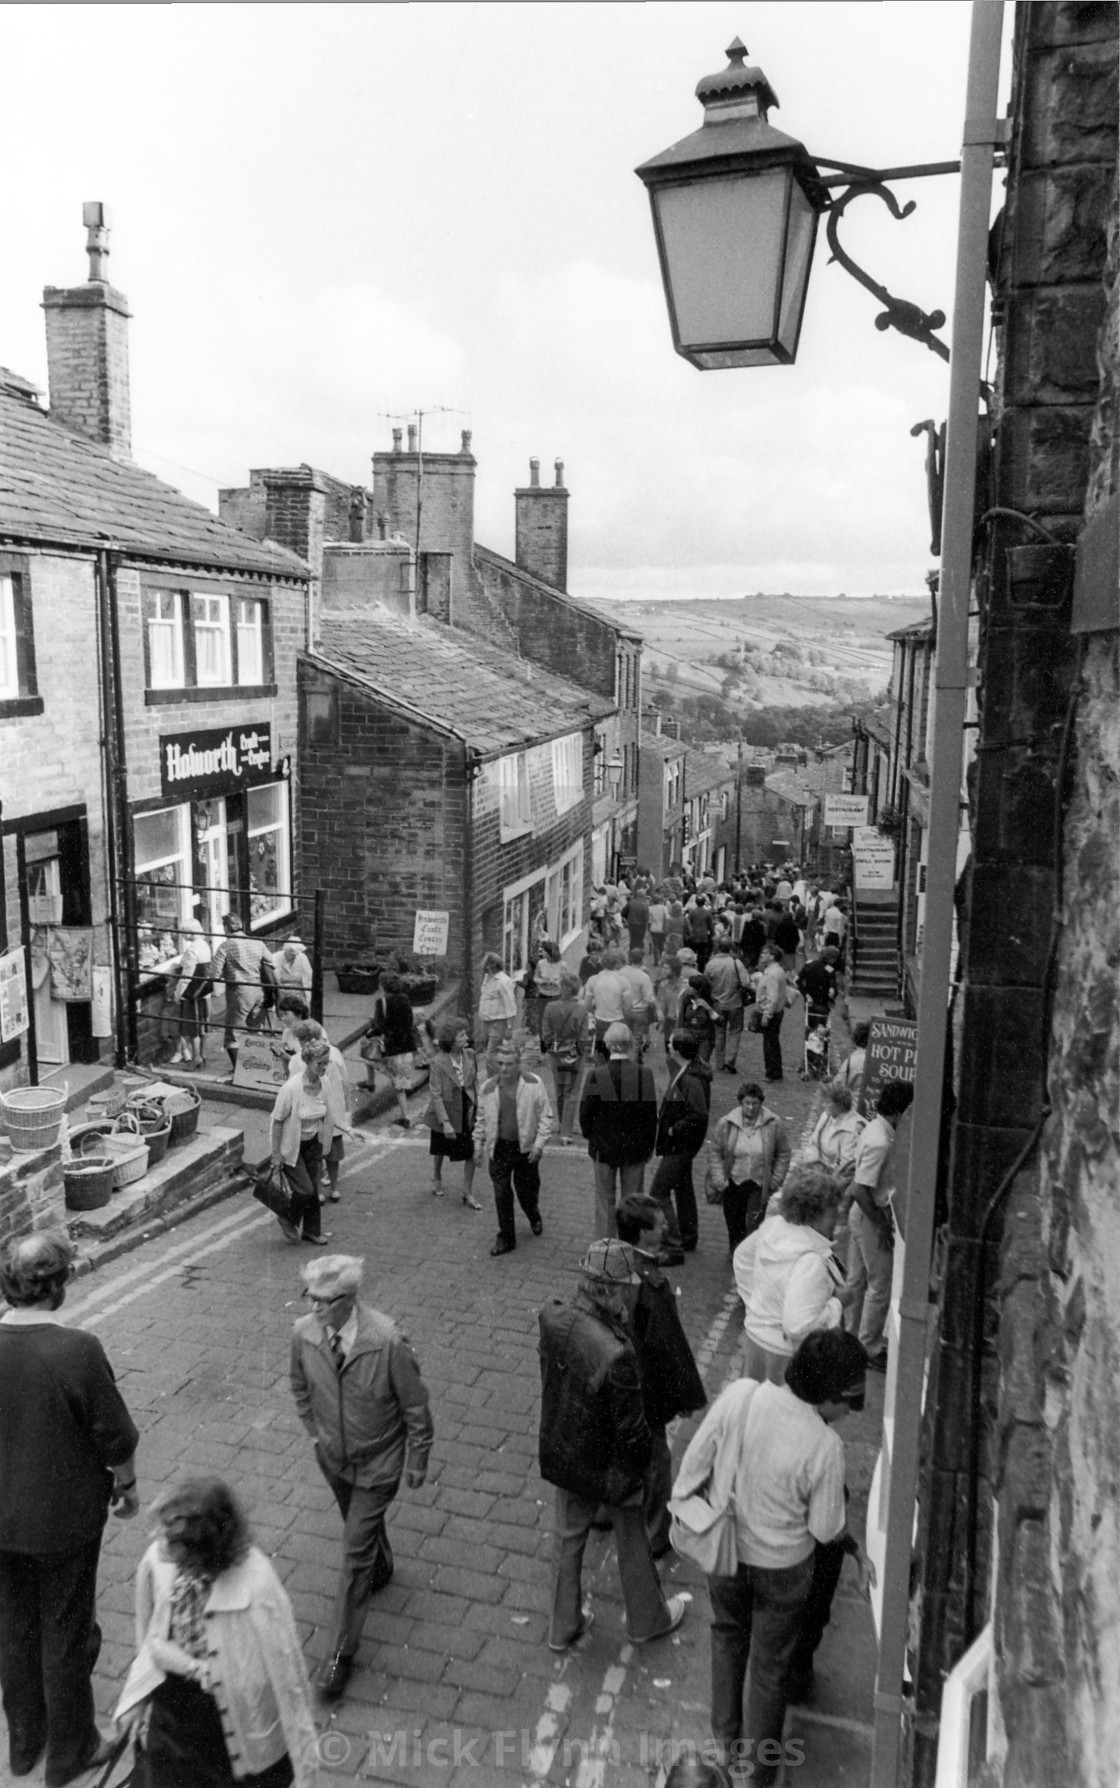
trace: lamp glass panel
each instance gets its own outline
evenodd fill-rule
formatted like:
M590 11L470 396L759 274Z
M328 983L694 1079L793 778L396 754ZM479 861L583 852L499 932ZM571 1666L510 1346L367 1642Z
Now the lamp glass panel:
M782 277L787 188L793 179L789 169L779 168L760 173L731 175L661 189L655 196L673 307L681 348L768 342L773 339Z
M778 336L781 346L791 358L796 350L816 229L817 213L796 179L791 186L789 222L786 239L786 252Z

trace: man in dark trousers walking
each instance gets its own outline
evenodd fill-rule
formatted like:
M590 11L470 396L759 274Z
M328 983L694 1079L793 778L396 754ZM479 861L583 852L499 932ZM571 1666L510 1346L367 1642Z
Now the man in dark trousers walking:
M658 1114L656 1088L651 1069L633 1060L634 1049L631 1031L624 1023L610 1024L603 1038L609 1060L597 1063L590 1073L580 1105L580 1128L587 1141L595 1179L594 1239L617 1235L615 1212L619 1200L643 1190L645 1166L652 1155L656 1138Z
M13 1776L28 1775L45 1749L47 1788L61 1788L109 1759L112 1750L95 1725L91 1676L102 1645L95 1604L100 1545L110 1504L122 1519L138 1513L134 1455L139 1438L100 1342L90 1333L66 1326L59 1314L74 1258L73 1245L62 1231L42 1231L8 1243L0 1260L0 1289L9 1307L0 1321L0 1685L8 1728L10 1766Z
M705 1080L699 1061L699 1038L689 1030L674 1030L669 1045L674 1070L659 1111L655 1150L660 1159L650 1191L664 1211L668 1229L667 1254L662 1264L678 1264L686 1253L696 1249L698 1238L698 1214L692 1176L692 1162L706 1138L709 1117L710 1071Z

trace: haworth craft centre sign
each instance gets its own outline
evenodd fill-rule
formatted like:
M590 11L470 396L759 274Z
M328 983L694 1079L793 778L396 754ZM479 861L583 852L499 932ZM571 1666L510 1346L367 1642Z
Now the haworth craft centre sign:
M239 785L245 786L273 780L271 728L269 724L254 721L251 725L190 732L160 737L160 765L162 794L166 797L182 800L231 791Z

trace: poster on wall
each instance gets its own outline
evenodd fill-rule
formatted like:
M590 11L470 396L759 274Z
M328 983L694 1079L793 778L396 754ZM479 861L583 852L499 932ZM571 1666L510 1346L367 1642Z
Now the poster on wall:
M110 1038L113 1034L112 970L108 967L93 967L92 976L91 1032L95 1038Z
M93 931L91 927L56 927L47 933L47 951L50 963L51 999L64 1002L89 1002L92 997L92 975Z
M24 953L22 948L6 952L0 958L0 1043L6 1043L29 1030L29 1006Z
M449 915L447 911L419 910L415 912L413 941L412 948L415 955L427 958L444 956L447 952L449 931Z

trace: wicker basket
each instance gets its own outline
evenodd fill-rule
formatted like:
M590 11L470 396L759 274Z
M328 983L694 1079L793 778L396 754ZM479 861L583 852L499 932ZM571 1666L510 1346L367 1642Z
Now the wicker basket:
M154 1168L164 1157L170 1144L171 1128L170 1121L166 1120L160 1129L143 1132L143 1140L147 1144L149 1153L148 1162L149 1168Z
M132 1137L148 1145L148 1168L155 1167L163 1158L169 1145L170 1135L170 1121L160 1101L156 1100L142 1105L133 1105L114 1122L114 1134Z
M0 1096L4 1125L14 1151L29 1152L49 1147L57 1141L66 1101L65 1092L46 1088L18 1088Z
M89 1136L84 1139L83 1148L89 1151L83 1157L88 1160L94 1154L110 1157L114 1163L113 1190L118 1191L144 1177L148 1169L149 1151L147 1141L129 1134L111 1134L99 1137Z
M86 1211L103 1207L110 1202L116 1165L111 1157L87 1155L80 1159L67 1162L63 1165L64 1196L66 1208L73 1211Z
M175 1146L191 1138L197 1131L201 1108L201 1101L198 1095L187 1088L165 1097L164 1104L171 1121L170 1146Z

